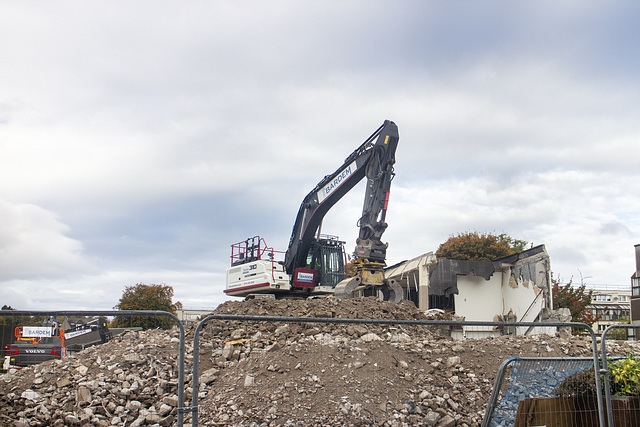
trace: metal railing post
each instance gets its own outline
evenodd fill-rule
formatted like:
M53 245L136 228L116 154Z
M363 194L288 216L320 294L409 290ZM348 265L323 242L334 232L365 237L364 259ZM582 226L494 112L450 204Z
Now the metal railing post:
M605 415L603 405L602 384L599 372L600 372L599 359L598 353L597 342L595 333L591 327L585 324L586 328L589 332L591 336L592 340L592 348L594 355L594 374L596 385L597 404L598 408L599 416L599 422L601 427L605 427Z
M210 320L213 316L210 315L199 322L194 332L193 349L193 363L192 384L193 388L192 399L192 403L190 410L192 413L192 427L197 427L198 423L198 417L199 371L199 334L206 321Z
M636 329L640 328L640 325L626 324L620 324L616 325L609 325L603 332L601 338L602 369L600 373L604 375L604 379L605 399L607 415L608 425L613 427L613 415L611 393L610 374L608 366L608 358L606 348L606 336L611 329L625 329L632 328ZM601 423L601 426L606 425Z
M507 367L516 360L519 358L516 357L510 357L503 362L499 367L494 384L491 395L487 404L487 409L485 413L481 427L488 427L490 421L493 416L493 413L497 404L501 386Z

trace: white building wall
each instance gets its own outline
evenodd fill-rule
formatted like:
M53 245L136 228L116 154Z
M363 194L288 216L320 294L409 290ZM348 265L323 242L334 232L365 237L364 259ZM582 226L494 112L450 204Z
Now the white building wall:
M459 294L455 295L455 311L456 315L461 316L468 321L493 321L494 315L501 313L502 307L502 298L501 291L502 273L496 271L488 281L481 277L470 274L466 276L458 276L457 285L459 290ZM452 331L452 336L454 339L467 338L483 338L489 335L500 335L500 331L494 331L494 328L490 326L464 326L462 331Z
M511 311L515 316L514 321L533 321L540 312L544 303L542 295L536 299L537 294L542 291L531 282L516 284L514 280L510 278L510 272L507 268L506 272L496 271L487 282L481 277L471 275L459 276L457 281L459 292L455 297L456 315L463 316L465 320L474 321L493 321L510 320L506 317ZM490 335L500 335L500 331L495 331L493 327L465 327L461 335L453 332L454 338L481 338ZM518 328L518 334L524 333L527 328Z
M466 276L458 276L457 285L459 290L459 294L455 296L455 311L456 315L462 316L469 321L493 321L493 316L502 314L502 272L496 272L490 277L489 281L485 281L485 279L471 274Z

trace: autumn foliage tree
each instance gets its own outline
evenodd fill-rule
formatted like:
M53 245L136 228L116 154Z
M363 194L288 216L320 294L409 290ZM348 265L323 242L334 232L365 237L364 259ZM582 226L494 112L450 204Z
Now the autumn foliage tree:
M140 284L126 287L118 303L114 308L118 310L151 310L166 311L175 314L177 310L183 308L180 302L172 303L174 292L173 287L166 285L160 285L152 284L150 285ZM132 317L126 316L117 316L112 323L112 327L139 327L146 329L157 328L168 329L173 325L174 321L168 317L161 317L139 316Z
M560 285L558 280L553 280L552 294L553 294L553 309L564 308L568 308L571 313L573 322L585 323L590 326L597 321L597 317L587 308L591 303L593 290L586 290L585 284L578 286L572 286L572 279L564 286Z
M491 261L506 256L523 251L527 244L526 241L514 239L506 234L497 235L474 232L467 232L452 236L446 241L439 246L436 252L436 258L441 259L468 260L475 261Z

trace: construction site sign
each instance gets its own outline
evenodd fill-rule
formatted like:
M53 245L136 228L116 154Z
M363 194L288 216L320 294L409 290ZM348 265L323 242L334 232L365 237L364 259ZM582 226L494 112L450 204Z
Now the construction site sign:
M26 326L24 326L22 332L22 336L25 337L41 338L46 337L52 337L52 328L50 327Z

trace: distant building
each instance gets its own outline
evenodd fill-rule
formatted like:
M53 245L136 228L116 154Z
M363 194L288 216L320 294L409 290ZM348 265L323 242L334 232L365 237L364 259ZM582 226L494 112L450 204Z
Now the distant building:
M592 325L592 329L599 335L610 325L619 324L623 321L630 321L631 301L631 290L626 290L592 289L592 302L587 308L593 316L599 319Z
M181 309L176 311L176 316L184 323L197 322L206 317L208 315L213 313L213 309L209 310L205 310L201 309L202 310L188 309Z

